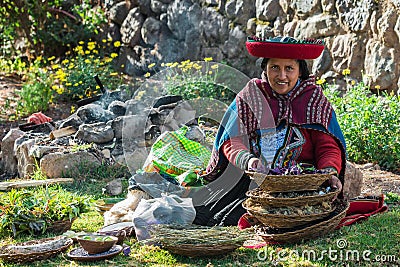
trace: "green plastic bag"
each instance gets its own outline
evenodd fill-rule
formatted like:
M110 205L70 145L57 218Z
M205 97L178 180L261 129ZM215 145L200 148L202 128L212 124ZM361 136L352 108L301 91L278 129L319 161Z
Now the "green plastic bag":
M169 181L174 181L178 184L184 186L199 186L203 185L207 182L200 177L204 172L207 166L211 156L211 152L201 144L192 140L188 139L185 135L189 128L185 126L175 131L169 131L162 134L153 145L149 155L143 167L144 172L157 172Z

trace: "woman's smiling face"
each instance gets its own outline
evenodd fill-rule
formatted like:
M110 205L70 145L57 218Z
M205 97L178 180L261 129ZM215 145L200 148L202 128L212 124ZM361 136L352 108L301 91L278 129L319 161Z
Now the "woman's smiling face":
M272 88L275 92L282 95L287 93L293 89L301 75L299 62L295 59L286 59L270 58L267 63L266 67L264 71L268 79L268 81Z

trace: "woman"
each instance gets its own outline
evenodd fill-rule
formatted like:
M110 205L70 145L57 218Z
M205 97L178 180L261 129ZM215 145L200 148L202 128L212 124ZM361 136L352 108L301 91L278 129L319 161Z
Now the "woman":
M247 39L246 46L251 55L263 58L261 79L252 79L242 91L238 94L226 113L217 134L211 159L204 178L209 181L224 179L227 181L236 175L241 177L235 185L219 199L196 207L197 214L194 223L205 225L236 225L240 216L246 212L241 204L245 198L245 192L250 189L250 178L242 173L246 170L256 170L260 172L266 172L270 169L279 168L289 168L301 163L311 164L318 169L326 169L336 174L329 180L331 186L341 191L344 182L345 156L345 142L334 112L332 106L323 94L321 87L317 86L314 79L310 74L305 59L316 59L322 52L324 48L322 42L313 40L299 41L290 37L280 37L264 40L255 37Z

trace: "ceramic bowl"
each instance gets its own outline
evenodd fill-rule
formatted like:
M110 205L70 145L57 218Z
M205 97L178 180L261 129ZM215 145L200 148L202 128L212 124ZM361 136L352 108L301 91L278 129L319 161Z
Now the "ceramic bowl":
M84 250L85 250L90 254L96 254L108 251L109 250L117 243L118 239L118 238L114 236L95 234L89 234L87 235L82 235L77 237L77 240Z

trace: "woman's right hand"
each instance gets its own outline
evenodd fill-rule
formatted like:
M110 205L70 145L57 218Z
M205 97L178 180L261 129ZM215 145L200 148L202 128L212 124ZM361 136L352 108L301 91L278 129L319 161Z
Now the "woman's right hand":
M268 171L268 170L262 163L260 159L256 158L251 158L248 163L247 169L250 171L253 171L261 173L267 173Z

